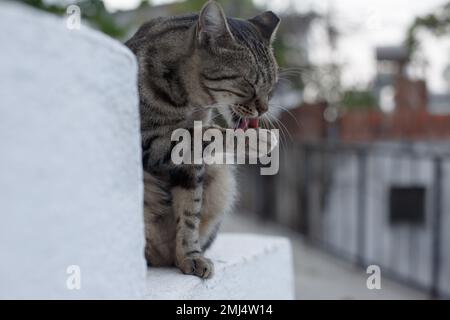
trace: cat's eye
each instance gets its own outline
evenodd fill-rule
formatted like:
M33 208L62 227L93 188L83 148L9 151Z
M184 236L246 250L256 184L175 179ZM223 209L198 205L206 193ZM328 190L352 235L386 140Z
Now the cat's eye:
M216 88L204 85L204 88L208 89L209 91L218 92L223 92L231 94L236 96L240 98L247 98L247 96L243 91L242 93L232 89L218 88Z
M225 75L226 74L220 75L210 75L202 74L202 77L207 80L210 81L216 82L229 81L236 81L242 79L242 76L237 74L233 74Z

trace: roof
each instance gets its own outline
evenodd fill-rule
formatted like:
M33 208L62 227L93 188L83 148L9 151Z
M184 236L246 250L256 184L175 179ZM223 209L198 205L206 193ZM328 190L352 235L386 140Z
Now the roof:
M407 48L402 46L381 46L376 48L376 59L380 61L380 60L399 61L407 61L409 58L409 56Z

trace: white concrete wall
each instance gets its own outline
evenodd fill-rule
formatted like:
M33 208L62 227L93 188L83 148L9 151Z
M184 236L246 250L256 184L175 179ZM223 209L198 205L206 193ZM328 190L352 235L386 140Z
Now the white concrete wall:
M136 63L132 54L121 45L92 30L71 31L65 28L65 21L29 8L2 2L0 8L0 200L0 298L130 298L142 296L146 267L142 253L144 242L141 204L142 200L141 164L136 77ZM66 287L66 268L70 265L79 265L81 269L81 290L70 291Z
M212 259L215 265L215 274L213 278L205 281L193 276L187 276L168 268L151 268L148 273L146 299L186 299L190 300L201 299L230 299L239 300L294 299L294 283L292 253L289 241L285 238L238 234L221 234L206 255Z
M177 268L147 270L143 255L142 171L138 112L137 69L134 57L124 46L92 30L71 31L66 29L64 20L9 3L0 3L0 10L0 158L0 298L52 298L67 299L90 298L207 299L293 299L293 276L290 246L286 239L244 236L221 236L209 254L216 264L216 276L211 280L205 281L195 277L182 275ZM68 266L79 266L81 290L69 290L66 284L74 276L66 273Z

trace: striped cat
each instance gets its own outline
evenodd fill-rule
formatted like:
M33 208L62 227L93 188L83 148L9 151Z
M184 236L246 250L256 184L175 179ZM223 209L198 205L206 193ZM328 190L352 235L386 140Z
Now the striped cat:
M236 192L236 184L232 167L224 165L174 165L171 160L171 134L177 127L192 130L194 121L202 121L205 129L215 126L213 112L218 112L230 128L245 128L254 124L256 119L268 110L268 98L277 80L277 65L272 52L271 44L280 19L272 12L266 12L249 20L226 18L220 4L211 0L205 4L199 15L189 15L156 19L144 24L126 44L136 54L139 65L139 86L145 193L144 199L146 234L146 248L145 253L148 264L152 266L165 266L176 265L183 273L208 278L213 275L213 263L204 256L204 252L214 240L224 214L232 208Z

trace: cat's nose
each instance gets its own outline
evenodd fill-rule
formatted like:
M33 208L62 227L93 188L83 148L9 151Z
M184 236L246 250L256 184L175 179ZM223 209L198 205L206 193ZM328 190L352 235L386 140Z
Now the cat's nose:
M267 112L268 110L268 102L260 99L256 99L255 102L255 106L259 116L260 116Z

